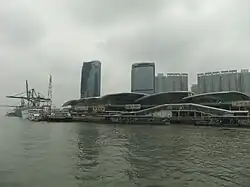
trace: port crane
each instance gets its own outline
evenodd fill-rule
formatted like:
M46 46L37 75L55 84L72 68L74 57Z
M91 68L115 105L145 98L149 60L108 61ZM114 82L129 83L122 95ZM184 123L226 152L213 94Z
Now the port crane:
M29 89L28 81L26 79L26 91L15 95L7 96L5 97L15 99L21 99L21 105L23 105L25 104L24 101L27 101L27 106L30 107L39 107L41 103L48 102L50 102L51 99L45 97L39 92L38 92L34 89Z
M31 107L40 107L40 106L42 102L44 106L45 105L47 104L48 108L52 106L52 77L50 74L49 78L48 95L46 98L43 94L42 94L34 89L29 89L28 79L25 83L25 88L26 88L25 92L20 93L13 95L6 96L7 98L16 99L21 99L21 103L19 106L1 105L0 106L5 107L24 107L22 106Z
M20 93L18 94L6 96L7 98L14 99L20 99L21 101L21 102L18 106L10 105L0 105L0 107L7 107L14 108L13 111L9 112L7 112L6 116L22 117L21 111L31 108L46 108L50 110L52 105L52 77L50 74L49 78L48 97L46 97L42 94L34 89L29 89L29 85L27 79L26 82L26 88L25 92Z

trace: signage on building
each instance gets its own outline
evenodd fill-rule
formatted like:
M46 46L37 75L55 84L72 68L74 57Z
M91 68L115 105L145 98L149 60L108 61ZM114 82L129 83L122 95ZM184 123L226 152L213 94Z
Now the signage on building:
M250 105L250 101L234 101L233 103L232 101L232 106L237 107L249 107Z
M88 110L88 106L79 106L74 108L77 110L81 110L86 111Z
M103 106L93 106L93 111L96 112L104 112L105 111L105 107Z
M127 104L126 106L125 104L125 109L132 110L137 110L141 109L141 105L139 104Z
M155 117L167 118L171 118L172 116L172 111L166 110L161 110L163 111L154 112L153 115Z

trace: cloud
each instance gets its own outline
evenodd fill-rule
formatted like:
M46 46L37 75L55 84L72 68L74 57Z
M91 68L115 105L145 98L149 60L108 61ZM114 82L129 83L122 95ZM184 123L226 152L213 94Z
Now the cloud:
M21 1L14 0L1 3L0 12L1 27L0 32L0 54L1 72L0 76L1 98L8 94L22 92L24 87L24 80L29 79L31 85L46 94L47 90L47 77L50 72L53 76L54 99L58 106L65 100L79 98L79 87L82 62L96 59L102 61L102 94L130 90L130 72L132 63L139 61L156 61L156 72L188 72L190 76L190 83L195 82L196 73L226 69L235 69L248 68L250 57L250 10L250 3L246 0L235 1L231 0L172 0L168 1L162 0L62 0L50 1L46 0L34 1L25 0Z
M7 10L6 9L0 11L0 20L1 24L0 37L1 45L9 46L17 48L24 48L29 47L36 44L37 43L46 35L46 31L40 19L32 12L28 10L23 9Z
M144 25L129 32L121 32L114 34L107 39L106 43L100 47L105 53L119 56L122 60L129 64L136 61L155 61L157 66L157 71L170 72L175 72L184 71L190 73L191 82L195 81L196 72L213 71L220 69L227 69L226 64L231 68L240 68L246 64L249 57L249 30L250 26L248 20L249 12L246 4L242 4L231 1L224 1L215 3L214 1L191 1L192 4L175 1L177 2L165 7L165 15L153 23L145 23Z
M80 23L84 28L89 26L94 27L114 27L114 25L121 23L119 22L125 23L130 22L128 23L139 21L139 22L145 19L145 17L149 18L150 17L154 17L160 14L164 6L166 1L162 0L153 0L155 1L147 0L100 0L72 0L69 4L70 9L74 20Z

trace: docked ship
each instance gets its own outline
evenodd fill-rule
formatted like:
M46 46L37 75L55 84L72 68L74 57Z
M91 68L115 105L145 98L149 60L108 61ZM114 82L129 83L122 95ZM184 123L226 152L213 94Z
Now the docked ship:
M6 116L11 117L22 117L22 110L26 108L25 103L25 102L22 98L21 101L20 105L14 106L8 106L6 107L10 107L14 108L10 111L6 113Z

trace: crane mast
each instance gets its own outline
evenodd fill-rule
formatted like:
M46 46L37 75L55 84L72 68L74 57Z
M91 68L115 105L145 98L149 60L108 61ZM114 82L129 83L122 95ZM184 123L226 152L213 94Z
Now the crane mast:
M49 100L47 104L50 106L52 105L52 77L53 76L49 75L49 79L48 92L48 98Z

